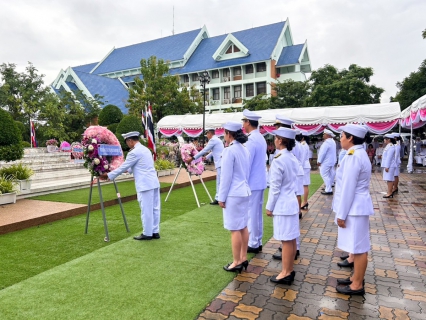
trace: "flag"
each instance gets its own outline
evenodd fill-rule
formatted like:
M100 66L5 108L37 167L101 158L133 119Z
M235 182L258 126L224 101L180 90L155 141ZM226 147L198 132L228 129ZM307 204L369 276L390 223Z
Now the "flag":
M31 129L30 133L31 135L31 146L33 147L37 147L37 144L35 130L34 124L31 119L30 121L30 125Z
M144 129L145 133L144 134L146 137L146 129L147 131L146 124L146 114L142 109L141 113L141 117L142 125Z
M148 148L151 149L154 155L154 159L155 161L157 157L156 152L155 139L154 130L154 126L152 113L152 109L151 105L149 105L147 114L146 115L146 136L148 140Z

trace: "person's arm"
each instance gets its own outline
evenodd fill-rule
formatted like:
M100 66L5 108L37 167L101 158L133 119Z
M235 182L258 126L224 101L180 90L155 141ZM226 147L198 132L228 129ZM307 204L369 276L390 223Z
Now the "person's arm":
M324 160L329 147L328 143L326 143L324 142L321 146L319 150L319 152L318 156L317 163L321 164Z
M346 219L352 206L355 196L355 192L361 169L359 161L354 155L347 154L346 157L344 166L345 166L340 187L341 192L344 197L340 200L340 204L336 213L336 217L338 221L342 219L343 223ZM355 151L359 153L359 149ZM340 228L341 224L338 223Z
M109 173L108 174L108 178L111 180L113 180L118 176L127 171L131 170L131 166L132 168L138 160L138 159L135 153L130 152L127 156L125 161L120 167Z
M220 180L220 185L218 193L218 201L221 202L225 203L228 195L229 194L230 186L232 181L234 161L234 157L230 151L229 153L229 149L225 149L223 153L222 154L222 166Z
M213 149L214 145L214 142L213 144L212 139L210 139L205 147L192 158L195 160L196 160L200 158L201 157L206 154Z
M284 168L280 168L280 164L279 162L274 160L271 166L270 171L269 191L267 204L266 205L266 210L273 212L277 201L279 197L281 189L281 184L283 180L284 174Z

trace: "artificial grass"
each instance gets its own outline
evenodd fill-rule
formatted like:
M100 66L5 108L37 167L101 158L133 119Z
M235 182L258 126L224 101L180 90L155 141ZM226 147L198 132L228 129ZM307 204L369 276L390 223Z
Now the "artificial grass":
M51 201L71 203L82 204L87 204L89 197L89 187L81 189L50 194L33 197L29 199L36 200ZM117 188L120 193L121 197L129 196L136 194L135 185L134 181L127 181L117 182ZM106 201L110 200L117 199L117 195L113 184L111 183L109 184L101 183L103 200ZM92 204L99 203L99 194L98 189L96 184L93 185L92 198ZM170 183L160 183L160 188L170 186Z

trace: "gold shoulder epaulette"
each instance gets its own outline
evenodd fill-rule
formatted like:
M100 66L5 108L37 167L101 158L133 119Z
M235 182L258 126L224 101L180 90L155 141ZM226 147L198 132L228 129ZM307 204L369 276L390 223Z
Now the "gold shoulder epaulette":
M281 156L281 153L277 154L275 157L274 155L274 159L275 159Z
M356 150L353 149L349 150L348 155L353 155L355 151Z

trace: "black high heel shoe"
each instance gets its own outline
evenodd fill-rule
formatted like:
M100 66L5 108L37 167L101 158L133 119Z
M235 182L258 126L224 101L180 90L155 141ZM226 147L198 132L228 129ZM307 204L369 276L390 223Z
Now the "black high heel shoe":
M300 208L303 210L308 210L309 204L310 203L306 203L305 205Z
M249 264L248 260L246 260L241 264L244 269L247 270L248 264Z
M229 264L223 267L224 270L230 272L237 272L241 273L243 269L243 264L238 265L232 268L229 268L229 266L233 263L229 263Z
M292 271L289 275L283 278L279 279L277 279L277 276L274 276L270 278L270 281L274 283L281 284L291 285L294 280L295 276L295 271Z
M384 195L383 198L393 198L393 193L389 195Z
M393 191L392 190L392 195L394 195L398 193L398 188L396 189Z

